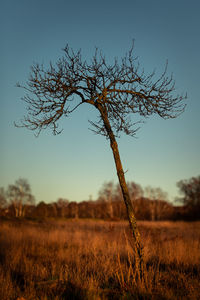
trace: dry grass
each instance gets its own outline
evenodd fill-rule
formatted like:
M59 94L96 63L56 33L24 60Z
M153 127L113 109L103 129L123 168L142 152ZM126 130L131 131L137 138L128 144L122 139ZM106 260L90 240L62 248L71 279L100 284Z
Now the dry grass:
M51 221L40 223L27 221L21 222L1 222L0 231L0 299L4 300L13 299L112 299L200 299L200 222L190 223L179 222L175 223L169 222L140 222L139 225L144 245L146 269L145 273L147 285L139 280L134 265L134 258L131 247L128 226L127 222L110 222L86 220Z

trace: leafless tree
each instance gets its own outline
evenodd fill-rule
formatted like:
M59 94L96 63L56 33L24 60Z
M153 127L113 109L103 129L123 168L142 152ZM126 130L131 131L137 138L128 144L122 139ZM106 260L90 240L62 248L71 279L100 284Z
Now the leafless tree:
M24 118L19 125L35 131L39 134L42 129L52 128L54 134L59 133L58 122L62 116L66 117L82 105L89 104L96 108L98 112L98 119L90 122L95 132L105 136L109 139L115 162L118 177L127 211L130 226L135 243L136 256L142 275L143 263L143 250L137 225L123 170L116 139L122 133L134 136L138 128L137 121L132 122L131 114L137 114L141 117L147 117L154 114L158 115L164 119L177 117L184 109L183 100L187 97L180 95L174 95L175 87L173 77L167 75L167 63L163 73L158 77L154 71L150 74L145 74L144 70L140 68L138 60L133 54L134 45L121 59L115 58L112 63L108 61L102 53L97 48L90 62L82 59L81 50L76 52L67 45L64 50L64 56L57 61L54 65L51 62L48 67L38 64L32 64L30 77L25 85L18 84L19 87L23 87L27 92L23 99L26 102L28 114ZM79 102L73 102L74 96Z
M164 207L168 208L168 202L167 204L168 198L168 194L160 188L158 187L156 188L149 186L145 188L145 193L147 197L150 201L149 200L149 205L151 213L151 220L153 221L158 220L160 219L164 209L166 208Z
M196 207L200 207L200 176L196 176L198 177L193 177L187 180L180 180L177 184L178 189L179 187L179 191L182 195L182 197L176 199L177 202L178 200L181 204L182 203L187 206Z
M109 216L112 220L113 216L113 203L112 203L114 199L115 195L115 187L113 182L111 181L109 182L105 182L99 192L99 199L100 201L104 201L108 204L107 205Z
M3 187L1 187L0 190L0 216L3 215L5 215L8 210L6 209L7 203L7 196L5 191Z
M8 188L7 194L10 201L11 205L13 205L15 212L15 216L17 217L21 217L25 216L25 211L26 205L28 205L33 204L35 200L33 195L31 193L31 189L29 184L27 180L25 179L21 179L16 180L15 184L9 185Z
M142 197L143 195L143 191L142 187L138 184L132 181L133 182L129 182L127 183L130 196L132 201L136 200L137 199Z
M66 215L67 208L69 204L69 200L64 198L59 198L56 203L59 211L60 212L60 216L63 217Z
M5 207L7 204L6 193L3 187L1 187L0 190L0 209L2 208L6 208Z

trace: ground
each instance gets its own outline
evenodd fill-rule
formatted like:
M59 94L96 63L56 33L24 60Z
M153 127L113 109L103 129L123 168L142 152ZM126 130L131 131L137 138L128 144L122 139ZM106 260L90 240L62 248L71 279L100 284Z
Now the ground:
M38 221L22 220L0 220L0 299L4 300L13 299L43 299L148 299L200 299L200 222L138 222L144 248L145 270L145 279L140 280L134 261L133 245L127 221L117 222L94 220L42 220Z

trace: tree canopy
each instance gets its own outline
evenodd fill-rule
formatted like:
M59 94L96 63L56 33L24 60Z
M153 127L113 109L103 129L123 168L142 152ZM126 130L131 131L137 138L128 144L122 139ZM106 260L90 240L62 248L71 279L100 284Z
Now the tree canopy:
M17 84L19 87L23 87L27 92L23 99L26 102L28 114L24 118L19 125L24 126L32 130L36 130L38 135L42 129L50 127L55 135L60 132L58 124L59 119L63 116L67 116L74 111L82 104L88 103L94 106L99 110L103 108L106 110L110 124L116 137L122 132L129 135L134 135L138 127L134 126L138 122L131 119L131 114L136 113L143 117L147 117L153 114L157 114L163 118L174 118L184 110L185 105L183 101L186 97L182 95L174 95L175 85L172 75L167 76L167 63L162 74L159 77L154 70L151 74L145 74L144 70L141 68L137 57L134 57L133 46L122 59L115 58L113 63L108 62L102 53L97 48L90 62L82 59L81 50L76 52L67 45L64 49L64 56L59 59L54 65L51 63L46 67L37 63L32 65L29 79L25 85ZM103 135L108 136L101 114L97 120L90 121L95 132ZM78 104L74 101L74 97L79 100Z

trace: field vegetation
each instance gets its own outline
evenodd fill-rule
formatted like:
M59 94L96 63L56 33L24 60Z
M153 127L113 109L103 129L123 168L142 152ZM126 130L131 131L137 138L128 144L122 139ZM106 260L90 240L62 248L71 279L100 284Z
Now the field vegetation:
M60 299L168 299L200 299L200 222L150 222L146 221L138 222L144 247L145 271L146 280L140 280L135 264L131 238L127 221L116 222L99 220L77 219L62 220L48 219L39 221L23 220L17 219L13 220L3 219L0 226L0 299L4 300L13 299Z

